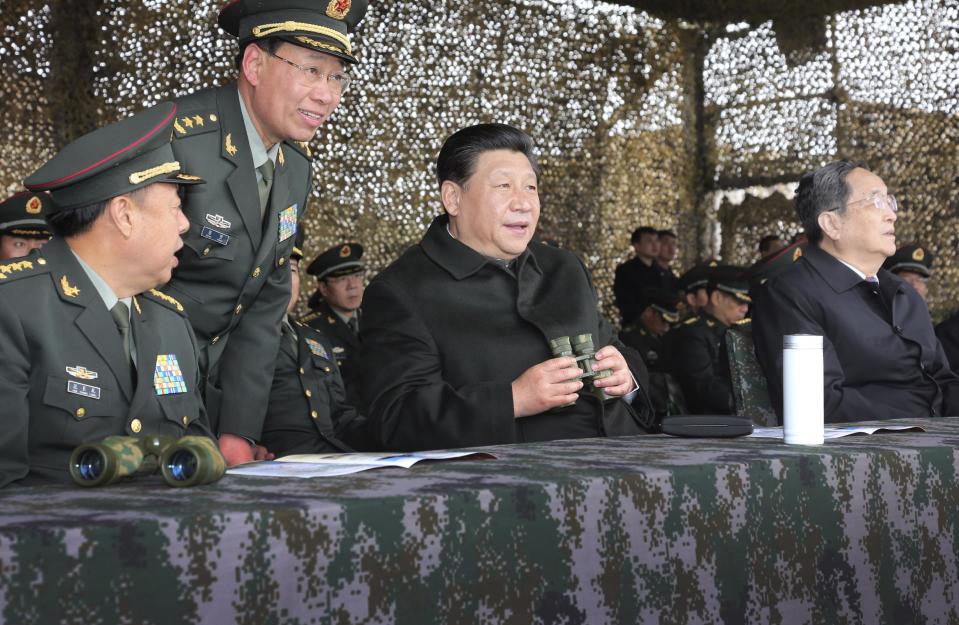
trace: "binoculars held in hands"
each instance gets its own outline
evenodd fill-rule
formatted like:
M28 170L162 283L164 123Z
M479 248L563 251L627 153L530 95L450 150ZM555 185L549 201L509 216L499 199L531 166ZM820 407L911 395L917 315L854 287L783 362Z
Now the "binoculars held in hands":
M608 395L602 388L598 388L593 385L594 380L609 377L613 373L609 370L594 371L592 367L596 362L594 357L596 350L593 343L592 335L587 333L571 337L567 336L559 337L549 341L551 350L554 357L566 356L575 358L578 366L582 372L579 377L583 382L588 391L604 402L616 399Z
M201 436L186 436L177 440L167 436L148 436L142 437L110 436L98 442L81 444L72 452L69 463L69 471L74 482L83 487L105 486L126 478L154 474L159 470L168 485L175 487L197 486L217 481L225 474L226 463L214 440Z

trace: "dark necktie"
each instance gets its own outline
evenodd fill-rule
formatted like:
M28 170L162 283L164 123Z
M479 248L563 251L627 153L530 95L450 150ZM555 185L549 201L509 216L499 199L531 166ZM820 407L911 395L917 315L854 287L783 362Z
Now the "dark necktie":
M121 337L123 352L126 358L126 362L130 367L131 379L133 371L132 348L130 325L129 310L126 304L119 300L110 310L112 316L114 320Z
M268 203L274 174L274 165L271 159L267 158L266 162L257 168L262 177L258 187L261 212L261 219L265 214Z
M356 336L358 336L358 316L354 313L347 323L352 332Z

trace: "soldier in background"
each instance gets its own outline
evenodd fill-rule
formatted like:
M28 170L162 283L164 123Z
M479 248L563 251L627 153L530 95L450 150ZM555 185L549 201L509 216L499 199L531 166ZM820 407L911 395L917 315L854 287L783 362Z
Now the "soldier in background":
M41 248L50 238L51 234L43 216L49 213L50 201L48 193L21 192L0 203L0 260L4 260L26 256L31 250Z
M363 247L356 243L345 243L332 247L321 254L307 267L307 273L317 278L317 290L309 303L314 312L302 318L302 322L323 333L332 344L333 354L339 367L351 401L356 399L355 382L358 370L357 360L361 343L360 335L361 306L365 289L366 269L362 261Z
M351 445L363 448L370 447L361 439L364 420L351 405L347 404L343 381L333 353L333 346L322 333L293 319L292 314L299 296L299 264L302 258L303 231L300 230L290 258L291 292L286 316L283 321L280 347L277 359L262 439L263 445L276 456L305 453L352 452Z
M927 300L928 290L927 283L932 274L931 268L935 257L928 249L916 244L908 244L899 248L894 255L887 258L883 264L883 268L898 276L913 287L923 300Z
M632 234L631 240L636 256L616 267L613 288L616 304L621 313L621 322L624 327L634 322L641 311L638 309L640 294L645 287L670 288L669 280L661 266L657 262L659 251L658 231L651 227L638 227Z
M643 312L639 316L637 324L627 328L620 334L620 340L640 353L649 371L649 395L659 424L664 416L682 414L686 411L682 393L670 372L668 359L663 338L679 320L678 307L679 295L666 289L651 287L644 290L641 295Z
M677 234L671 230L663 229L658 231L657 238L659 249L656 262L663 275L664 287L668 290L674 292L680 292L679 279L672 270L670 266L676 256L677 250Z
M748 283L743 276L744 269L737 267L719 265L710 271L707 287L708 301L696 317L687 320L670 333L667 340L671 355L672 370L682 390L689 412L695 414L733 414L734 406L728 357L724 338L727 330L744 319L750 302Z
M682 296L681 307L686 308L681 313L681 320L695 317L698 313L708 302L708 296L707 287L710 268L717 266L717 262L713 260L707 260L696 264L680 276L678 283Z

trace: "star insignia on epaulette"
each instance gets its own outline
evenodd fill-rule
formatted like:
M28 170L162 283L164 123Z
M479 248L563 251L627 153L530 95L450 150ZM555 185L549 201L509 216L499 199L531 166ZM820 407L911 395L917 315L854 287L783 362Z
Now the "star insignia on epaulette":
M231 156L235 156L238 151L237 147L233 144L232 139L232 134L228 133L225 138L225 149Z
M80 289L77 287L70 285L70 284L66 275L63 275L60 280L60 285L63 291L65 296L72 298L77 297L80 293Z
M0 279L7 279L8 274L29 269L33 269L33 262L26 260L19 260L4 264L0 264ZM42 259L37 262L43 264Z
M193 118L194 123L198 126L203 126L204 122L203 118L199 115L195 115Z
M327 322L331 325L333 325L337 322L335 320L332 316L328 316L327 318Z
M182 118L182 122L185 127L189 129L193 127L193 121L189 116Z
M699 319L696 317L692 317L683 322L684 325L690 325L696 322Z

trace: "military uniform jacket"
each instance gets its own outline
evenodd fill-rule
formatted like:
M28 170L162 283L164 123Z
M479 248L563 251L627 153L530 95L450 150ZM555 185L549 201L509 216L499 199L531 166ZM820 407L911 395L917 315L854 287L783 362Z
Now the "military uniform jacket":
M651 266L647 266L637 256L616 267L613 287L616 304L622 314L622 322L624 326L638 321L637 317L642 313L640 300L642 289L649 287L655 287L674 290L670 280L671 272L662 268L655 260Z
M759 290L754 306L753 336L758 359L765 372L772 402L782 420L782 336L790 334L814 334L824 336L824 384L825 418L827 422L842 422L876 419L927 417L931 415L959 415L959 378L951 370L933 328L926 304L914 290L898 277L884 270L879 271L879 294L875 293L856 273L816 246L808 246L803 256L790 267Z
M640 434L635 409L621 398L605 404L583 393L573 407L514 420L511 382L532 366L552 358L549 339L591 332L597 349L612 342L621 349L640 385L647 384L647 372L638 354L619 343L610 326L598 312L595 294L586 268L572 252L535 244L516 260L515 277L504 268L450 237L446 215L435 218L421 243L411 248L372 281L364 295L361 389L369 406L366 414L383 448L405 450L428 449L607 435ZM646 409L639 393L636 406Z
M656 413L657 420L661 421L662 417L672 414L680 414L686 412L682 394L670 373L666 356L665 344L661 337L655 335L642 327L634 327L620 334L621 341L629 347L635 350L641 355L649 373L649 390L650 400Z
M351 330L349 326L336 315L327 302L321 300L316 309L301 319L303 323L321 332L331 343L334 356L349 397L353 400L356 383L356 376L359 369L358 361L360 348L360 337Z
M162 289L180 301L187 311L202 349L201 367L207 377L205 399L216 431L259 439L266 409L280 336L280 325L289 299L290 275L286 265L293 247L296 224L304 211L310 189L310 165L302 145L281 144L265 219L261 218L256 178L235 84L187 96L177 101L178 111L172 147L184 170L206 179L206 184L187 187L184 210L190 222L172 281Z
M0 263L0 399L4 424L0 437L0 487L30 474L25 481L70 480L67 470L68 458L76 446L112 435L167 435L177 438L188 434L211 435L198 387L197 346L190 325L175 301L161 294L146 293L133 298L131 328L137 356L135 387L117 327L101 298L63 239L54 238L40 250L24 258Z
M338 437L350 438L361 424L362 419L354 408L346 403L344 386L335 361L329 341L319 332L305 325L292 321L293 331L284 326L274 376L266 420L264 424L262 442L272 452L278 456L303 453L349 452L353 450Z
M667 340L670 350L670 360L673 373L682 390L688 411L693 414L733 414L734 408L729 362L724 338L729 327L702 310L699 315L688 320L670 332Z

